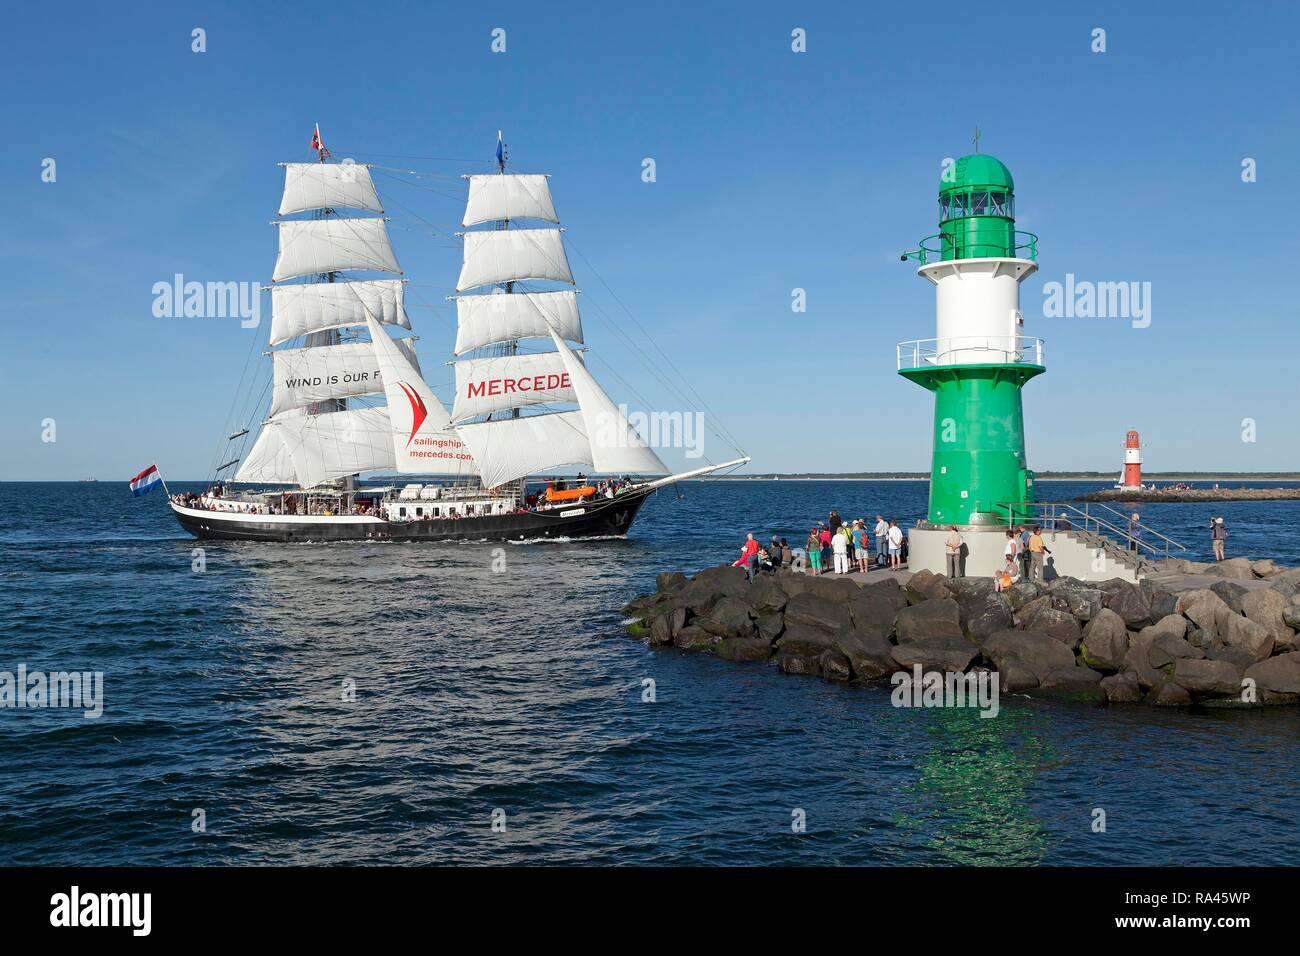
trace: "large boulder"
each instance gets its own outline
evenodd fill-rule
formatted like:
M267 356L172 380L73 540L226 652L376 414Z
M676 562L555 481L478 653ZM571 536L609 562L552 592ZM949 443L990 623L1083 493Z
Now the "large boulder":
M1206 650L1206 654L1209 659L1225 661L1233 666L1239 673L1243 673L1257 662L1253 654L1241 648L1222 644L1217 642Z
M694 651L710 651L715 649L721 638L696 625L692 624L684 627L673 636L673 644L680 649Z
M851 627L851 617L848 604L823 597L808 590L790 598L785 608L785 621L787 629L797 625L805 625L830 633L837 633Z
M1060 609L1066 610L1082 621L1090 620L1103 607L1105 592L1094 583L1080 581L1074 578L1062 578L1052 583L1050 589L1052 594L1060 600L1056 605Z
M1033 616L1031 620L1025 622L1025 629L1045 633L1060 641L1072 650L1078 647L1082 637L1082 632L1078 620L1068 612L1051 607L1040 608Z
M662 614L651 621L648 639L649 645L666 645L672 642L673 634L671 622L672 618L671 614Z
M853 678L859 680L875 680L886 676L898 668L892 654L892 646L886 637L856 628L835 638L833 647L847 659L851 668Z
M1300 652L1290 652L1255 664L1247 669L1244 676L1255 681L1257 686L1262 690L1282 694L1300 694Z
M1022 580L1002 592L1012 608L1013 613L1020 610L1024 605L1038 597L1041 592L1040 586L1035 582Z
M1272 559L1261 559L1251 561L1251 570L1256 578L1267 578L1271 575L1277 573L1280 569Z
M1128 649L1128 636L1124 620L1115 612L1104 607L1083 629L1080 652L1084 663L1091 667L1106 671L1118 671L1122 669Z
M1243 585L1230 580L1222 580L1211 585L1210 589L1216 594L1236 613L1243 613L1243 600L1248 591Z
M757 577L748 587L744 597L745 602L758 613L780 611L784 609L789 599L788 595L774 576L764 574Z
M803 623L790 622L787 618L785 630L776 642L777 647L788 654L797 654L816 657L833 646L837 635L820 628Z
M1154 687L1167 679L1169 675L1153 666L1148 655L1152 641L1151 635L1129 632L1129 647L1123 662L1123 670L1132 671L1143 688Z
M839 576L824 575L809 578L805 591L833 602L847 602L859 593L860 587L851 579Z
M1068 666L1075 666L1074 654L1068 647L1049 635L1032 631L1003 630L992 635L984 642L982 649L985 656L994 663L1000 671L1005 671L1009 664L1017 663L1033 674L1040 682L1051 671Z
M760 614L756 622L756 628L759 637L766 640L770 643L774 642L781 634L784 628L784 616L778 612L769 612L771 613Z
M885 638L892 634L894 629L894 622L897 611L893 604L884 596L873 593L864 587L861 594L849 603L850 616L855 629Z
M1284 614L1291 605L1290 601L1280 593L1268 588L1260 588L1247 592L1242 601L1242 610L1246 618L1266 627L1274 635L1275 647L1291 647L1295 634L1284 618Z
M1124 619L1127 626L1131 628L1142 626L1149 622L1151 617L1151 608L1149 600L1142 590L1135 585L1118 579L1103 582L1103 605L1114 611Z
M1142 692L1135 674L1131 670L1104 677L1099 683L1101 688L1105 693L1109 702L1114 703L1135 703L1142 700Z
M828 681L848 682L852 677L851 665L847 657L837 650L832 648L824 652L819 661L822 677Z
M968 588L958 592L956 597L963 633L978 644L995 632L1012 628L1014 623L1010 601L1000 593L993 591L990 581L987 589ZM973 579L962 579L967 582Z
M1187 619L1178 614L1171 614L1157 620L1154 624L1142 630L1153 635L1169 635L1176 638L1182 639L1186 637L1188 629Z
M1201 628L1215 628L1218 615L1221 611L1230 610L1220 596L1209 589L1196 589L1181 592L1178 596L1175 610Z
M1206 656L1202 651L1194 647L1183 638L1167 631L1157 631L1152 628L1145 628L1142 635L1150 638L1147 648L1147 658L1153 668L1162 669L1170 667L1177 661L1185 658L1200 659Z
M1165 617L1176 613L1177 597L1174 593L1156 589L1150 592L1149 598L1152 610L1152 619L1158 621Z
M1225 605L1216 617L1215 627L1219 642L1228 646L1238 647L1252 654L1258 662L1269 657L1273 650L1275 639L1272 633L1264 626L1232 611Z
M752 607L744 601L734 597L724 596L713 605L706 616L697 618L694 623L704 630L721 638L737 637L742 638L751 638L756 636Z
M892 646L891 653L894 661L905 669L919 664L924 670L963 671L978 655L978 648L963 636L924 637L919 640Z
M927 569L922 569L912 575L904 587L908 603L913 605L933 600L949 598L951 594L948 577L936 574Z
M760 637L750 638L730 637L722 639L717 646L715 653L720 658L733 661L765 661L772 655L772 647L769 641Z
M665 571L658 574L656 578L656 591L661 593L673 591L688 584L688 579L684 573L677 571Z
M1189 706L1192 702L1191 696L1187 690L1172 680L1165 680L1153 687L1146 696L1145 701L1149 704L1160 706Z
M1244 580L1254 580L1255 576L1251 568L1251 561L1247 558L1235 558L1213 563L1206 571L1207 573L1229 579Z
M886 601L897 611L908 605L907 597L901 586L896 579L886 578L881 580L864 585L861 589L862 594L870 597L879 598Z
M801 653L798 648L780 648L775 656L775 662L777 666L783 673L796 675L815 676L821 674L821 654L811 655Z
M1173 678L1176 683L1195 695L1218 696L1233 694L1241 690L1241 672L1229 662L1220 660L1201 660L1185 658L1175 661Z
M955 637L964 639L960 624L960 611L957 602L947 597L923 602L900 610L893 624L900 644L932 637Z

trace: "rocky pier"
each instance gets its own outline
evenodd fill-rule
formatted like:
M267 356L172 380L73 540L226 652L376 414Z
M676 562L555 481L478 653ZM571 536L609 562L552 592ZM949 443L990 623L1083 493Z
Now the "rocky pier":
M1109 501L1146 503L1153 502L1189 503L1202 502L1290 500L1300 499L1300 487L1287 487L1265 488L1180 489L1168 488L1146 489L1107 489L1082 495L1076 500L1088 502L1105 502Z
M997 671L1002 692L1058 697L1088 702L1247 708L1300 702L1300 569L1238 559L1211 566L1176 561L1139 585L1116 579L1093 583L1065 577L1048 584L1022 582L999 594L990 578L949 578L926 571L896 577L873 573L863 582L844 576L812 576L783 570L748 581L743 569L726 566L706 568L690 578L678 571L659 574L655 593L638 597L624 607L629 633L657 647L712 654L731 661L769 662L785 673L849 683L880 681L919 665L926 672Z

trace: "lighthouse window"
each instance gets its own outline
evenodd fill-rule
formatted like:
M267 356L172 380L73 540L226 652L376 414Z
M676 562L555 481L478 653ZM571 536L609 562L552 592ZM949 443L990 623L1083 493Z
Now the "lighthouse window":
M1010 198L1006 192L991 192L989 195L989 215L1012 216Z
M988 192L976 192L971 195L971 215L988 215L989 196Z

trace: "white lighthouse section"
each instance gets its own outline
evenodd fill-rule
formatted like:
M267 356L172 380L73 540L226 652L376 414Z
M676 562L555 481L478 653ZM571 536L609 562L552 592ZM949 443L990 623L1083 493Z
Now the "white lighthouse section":
M1041 343L1036 339L1024 339L1019 294L1020 282L1038 269L1034 261L1012 258L968 258L935 262L922 266L917 272L936 286L936 336L932 355L925 355L927 362L937 365L950 365L1023 363L1041 364Z

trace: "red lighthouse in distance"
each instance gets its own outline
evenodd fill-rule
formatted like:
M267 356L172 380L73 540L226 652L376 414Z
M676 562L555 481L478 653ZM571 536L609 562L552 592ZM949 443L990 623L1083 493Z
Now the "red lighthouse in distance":
M1141 474L1141 458L1139 433L1135 430L1129 430L1126 435L1123 479L1122 480L1122 487L1135 489L1142 487Z

